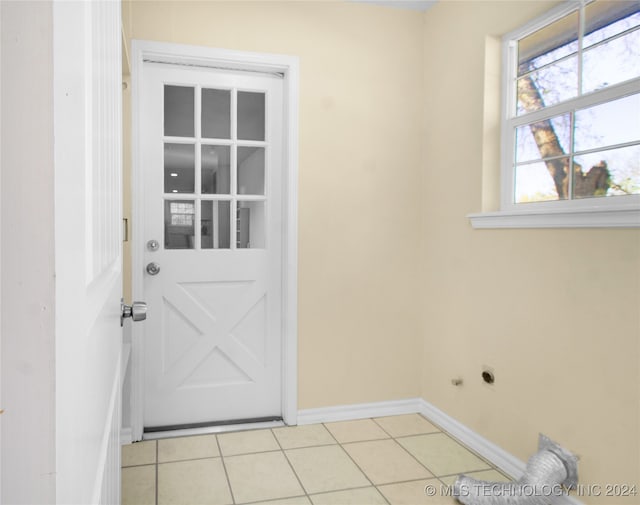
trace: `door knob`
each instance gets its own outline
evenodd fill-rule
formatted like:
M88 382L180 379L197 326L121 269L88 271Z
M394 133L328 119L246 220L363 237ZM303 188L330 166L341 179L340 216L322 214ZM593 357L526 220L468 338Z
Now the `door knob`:
M153 275L157 275L160 271L160 265L154 262L151 262L146 266L146 270L148 274Z
M135 301L132 305L127 305L121 300L121 325L123 327L124 319L130 317L134 322L146 320L147 308L147 304L144 302Z

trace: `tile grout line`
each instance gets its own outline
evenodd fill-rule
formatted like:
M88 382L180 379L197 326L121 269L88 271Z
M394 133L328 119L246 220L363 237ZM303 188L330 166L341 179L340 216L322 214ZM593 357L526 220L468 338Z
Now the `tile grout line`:
M387 431L379 422L377 422L375 418L370 418L377 426L391 438L394 438L392 434Z
M231 484L227 469L226 467L225 458L222 451L218 436L215 433L214 435L220 456L221 461L225 475L225 476L231 497L232 502L234 505L237 503L235 497Z
M398 442L396 438L393 438L393 441L404 451L420 465L428 471L434 478L438 478L434 472L426 465L417 458L417 457L401 444Z
M442 431L445 435L462 447L464 449L476 456L476 457L480 459L490 466L491 469L498 470L492 463L479 454L456 438L447 432L446 431Z
M419 411L417 414L431 424L441 432L460 445L465 449L484 461L493 469L504 475L495 465L479 454L474 450L468 447L468 446L452 435L438 424L433 421L421 413Z
M279 440L273 431L273 428L270 429L272 435L275 439L284 457L287 462L300 486L303 491L309 502L313 503L309 494L306 488L303 484L293 465L289 459L287 454L281 444Z
M444 485L449 486L440 479L443 477L449 477L451 476L483 471L492 470L496 471L502 475L502 473L488 461L478 455L456 439L443 430L439 432L436 432L402 436L397 438L406 438L427 435L435 435L439 433L444 435L459 445L465 450L478 458L485 463L489 465L489 468L484 468L480 470L470 470L438 476L426 465L420 461L407 449L394 438L395 441L420 464L425 468L439 481Z
M371 486L368 485L364 486L350 487L348 488L335 490L323 491L315 493L309 496L329 495L328 494L359 490L372 488L379 492L380 494L387 503L389 503L381 492L377 488L377 486L373 485Z
M336 441L341 449L353 463L371 485L383 498L386 503L389 504L389 502L385 496L378 490L376 486L367 475L364 471L351 456L348 452L329 429L322 423L325 428ZM386 433L383 429L382 431ZM370 417L369 419L373 420ZM374 422L374 424L378 424Z
M396 437L387 431L375 418L371 418L385 433L389 434L394 442L406 453L412 458L422 467L426 469L430 473L432 477L428 478L425 480L436 480L442 485L448 486L440 478L436 476L434 472L424 464L418 460L416 456L398 442L397 438L402 438L403 436ZM418 413L419 416L424 419L438 430L437 432L417 433L410 435L403 435L406 437L430 434L443 433L443 430L439 427L435 425L428 419ZM382 484L379 486L408 483L409 482L422 482L426 479L413 479L412 480L402 481ZM380 493L384 496L384 493L378 489Z
M323 423L314 423L323 428L333 442L325 443L311 440L312 445L307 445L285 449L276 435L275 428L271 427L251 431L268 430L276 443L278 449L242 453L231 455L223 455L218 435L213 433L219 453L233 505L239 505L232 488L225 460L229 457L273 453L278 452L282 453L289 467L293 473L303 493L299 495L242 503L246 505L253 503L276 501L284 499L304 498L313 504L312 496L364 489L371 487L378 493L386 503L390 503L386 496L381 492L380 487L411 482L420 482L434 480L445 486L451 486L442 480L462 474L467 474L481 472L494 471L508 479L498 468L447 432L443 430L419 413L421 418L432 424L436 432L406 434L395 437L374 418L367 418L386 435L386 438L377 438L339 442L333 432ZM310 494L302 482L286 451L289 450L314 449L338 445L341 450L364 477L368 485L321 491ZM375 485L369 477L346 449L347 446L362 443L382 442L386 440L392 440L400 448L403 453L407 454L430 473L431 477L386 482ZM400 440L442 434L461 448L479 459L486 467L438 476L431 469L400 443ZM161 440L154 440L155 460L154 464L155 478L155 505L159 505L159 449ZM213 458L211 457L200 457L164 462L162 463L177 463L187 461L199 461ZM148 466L148 464L132 464L121 468L134 468ZM190 438L196 435L190 435L180 438Z

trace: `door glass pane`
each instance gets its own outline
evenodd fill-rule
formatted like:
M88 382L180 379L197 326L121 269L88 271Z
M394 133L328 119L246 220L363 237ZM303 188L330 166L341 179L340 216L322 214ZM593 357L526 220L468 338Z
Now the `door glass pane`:
M194 193L195 167L195 146L191 144L182 144L168 143L164 145L164 189L165 193Z
M202 249L230 249L230 201L203 201L201 204L201 245Z
M238 194L265 195L265 149L260 147L238 147L237 153L238 167L237 176Z
M265 202L257 202L239 201L237 205L236 213L237 225L236 247L240 249L247 248L265 248Z
M194 249L194 232L195 204L193 200L165 200L165 249Z
M201 190L203 194L230 194L230 146L217 146L203 145L201 149Z
M194 137L194 87L164 85L164 136Z
M238 139L245 140L265 140L265 93L247 92L239 91L237 95L237 107Z
M209 89L202 89L202 110L201 115L202 133L202 137L211 138L230 139L230 121L231 99L229 90Z

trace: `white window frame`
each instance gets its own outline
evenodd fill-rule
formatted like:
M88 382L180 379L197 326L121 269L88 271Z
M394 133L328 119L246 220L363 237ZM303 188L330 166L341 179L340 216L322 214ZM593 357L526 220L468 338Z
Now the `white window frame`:
M517 41L527 36L588 4L590 0L575 0L566 2L527 24L505 35L502 40L502 107L501 162L501 211L469 215L473 228L564 228L597 227L640 228L640 195L633 195L517 204L513 202L514 186L514 143L515 127L640 92L640 77L596 91L532 112L516 116L514 112L516 105L515 83L517 70Z

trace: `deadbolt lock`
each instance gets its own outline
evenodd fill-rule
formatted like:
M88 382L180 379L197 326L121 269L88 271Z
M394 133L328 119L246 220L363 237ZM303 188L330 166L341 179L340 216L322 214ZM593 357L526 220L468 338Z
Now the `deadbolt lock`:
M160 271L160 265L154 262L150 262L146 267L146 270L149 275L157 275Z

